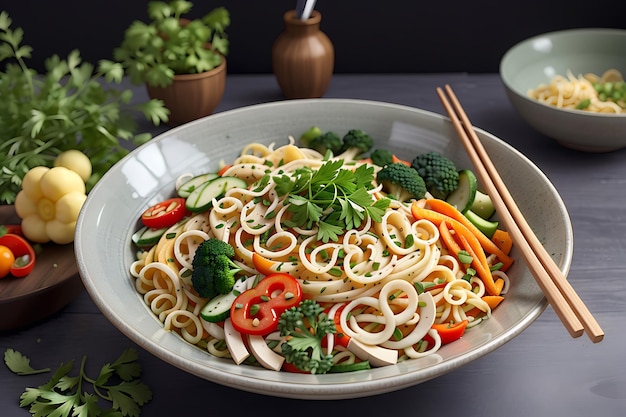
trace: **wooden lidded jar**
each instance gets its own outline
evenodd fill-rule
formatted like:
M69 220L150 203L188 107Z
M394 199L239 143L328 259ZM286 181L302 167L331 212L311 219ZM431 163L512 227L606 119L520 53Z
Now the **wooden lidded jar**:
M284 97L289 99L310 98L321 98L329 87L334 67L334 47L327 35L320 30L321 14L317 11L312 11L311 16L305 21L297 19L295 9L284 13L285 29L274 42L272 49L272 60L273 70Z

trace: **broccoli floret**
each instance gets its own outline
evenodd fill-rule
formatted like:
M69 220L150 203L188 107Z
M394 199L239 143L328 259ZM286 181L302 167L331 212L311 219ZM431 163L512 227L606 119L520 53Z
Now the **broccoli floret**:
M313 139L323 134L322 130L317 126L312 126L312 127L303 133L300 138L302 145L308 147L308 143Z
M370 158L372 161L372 163L378 166L383 167L392 163L393 163L393 154L389 151L385 149L376 149L370 154Z
M212 298L219 294L226 294L232 290L235 282L235 275L243 269L232 261L235 254L234 248L225 242L215 238L210 238L200 244L196 250L192 263L193 269L191 279L193 287L201 297Z
M436 152L428 152L414 158L411 164L413 168L417 171L424 180L428 191L436 198L440 199L444 199L453 191L458 187L459 177L458 171L454 163L446 157Z
M322 342L327 335L336 333L336 327L334 321L330 319L323 309L315 300L305 299L296 306L284 311L279 318L278 329L281 335L286 337L286 341L281 345L282 353L287 363L291 363L299 369L315 374L322 374L328 372L333 364L333 355L324 353Z
M337 159L342 159L348 161L356 159L361 155L369 151L373 146L373 140L371 136L362 130L354 129L350 129L344 136L342 140L342 145L337 156Z
M331 131L323 133L319 127L314 126L303 134L300 139L303 146L317 151L323 155L330 151L333 155L339 153L343 145L341 138L335 133Z
M424 198L427 189L424 181L416 170L400 162L396 162L387 165L380 170L377 174L377 182L383 186L383 190L398 201L407 202L413 199L419 199Z

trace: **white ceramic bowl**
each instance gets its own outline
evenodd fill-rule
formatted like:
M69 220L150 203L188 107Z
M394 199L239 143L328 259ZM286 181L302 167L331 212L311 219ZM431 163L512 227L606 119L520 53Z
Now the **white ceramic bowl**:
M542 34L523 41L514 46L505 53L500 64L500 75L510 100L523 119L538 131L567 147L588 152L609 152L626 147L626 114L616 115L592 113L587 111L562 109L542 103L527 96L528 90L550 82L555 75L566 75L569 69L575 76L589 72L601 75L608 69L617 68L626 77L626 30L612 29L588 29L573 29Z
M485 355L517 336L539 316L547 305L543 295L518 254L512 253L518 260L510 270L512 287L504 303L496 309L492 318L469 331L461 340L445 346L432 356L366 371L340 374L306 375L272 371L247 365L237 366L230 360L217 358L187 343L174 333L165 331L135 291L128 271L134 252L130 242L131 236L138 226L137 220L146 206L172 195L176 177L187 172L198 173L217 168L220 160L232 160L249 141L285 143L289 135L298 135L315 124L326 130L345 132L352 127L362 129L374 136L377 146L385 147L408 158L427 150L438 150L447 154L462 167L470 167L469 162L448 119L436 114L402 106L368 101L332 99L286 101L248 107L221 113L172 129L132 152L109 171L90 193L77 222L75 248L80 274L90 295L106 317L129 338L161 359L193 374L230 387L273 396L307 399L334 399L359 397L401 389L442 375ZM478 130L480 136L533 228L564 273L569 271L573 250L573 237L568 213L558 193L540 170L513 148L486 132Z

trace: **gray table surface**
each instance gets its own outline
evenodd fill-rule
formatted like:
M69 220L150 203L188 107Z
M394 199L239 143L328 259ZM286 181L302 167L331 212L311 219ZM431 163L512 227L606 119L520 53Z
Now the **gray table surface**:
M107 321L84 291L58 314L30 327L0 334L0 353L9 348L31 353L34 366L56 366L71 359L78 361L85 355L94 366L113 361L125 348L137 347L143 371L142 381L152 388L155 397L143 409L143 416L172 416L190 413L215 416L269 414L308 416L357 414L365 416L381 416L397 412L404 415L473 416L581 416L614 417L626 415L626 267L623 260L626 244L626 150L603 154L589 154L566 149L531 129L514 111L497 74L341 75L334 76L325 98L355 98L391 102L444 113L434 89L447 83L453 87L475 125L510 143L534 162L554 184L567 206L574 229L574 254L569 279L607 334L602 342L594 344L585 336L572 340L550 307L522 334L490 354L443 376L419 385L391 393L352 400L306 401L268 397L221 386L186 373L136 346ZM273 75L230 75L227 80L226 93L218 111L282 99ZM16 376L0 364L0 416L27 416L29 412L19 407L19 397L25 387L43 384L50 376ZM145 98L144 89L137 89L138 98Z

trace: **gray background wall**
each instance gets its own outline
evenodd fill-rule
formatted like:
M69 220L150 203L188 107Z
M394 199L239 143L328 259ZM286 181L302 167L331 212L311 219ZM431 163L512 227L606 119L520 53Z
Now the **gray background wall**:
M322 13L322 30L332 39L336 53L335 73L360 73L497 72L499 60L507 49L523 39L544 32L579 27L601 27L626 28L626 3L622 0L607 0L599 3L552 0L534 0L511 2L488 0L483 1L439 0L422 1L402 0L318 0L316 9ZM70 50L78 48L84 60L95 62L102 58L110 58L113 48L120 43L125 29L134 19L146 20L146 0L1 0L0 9L8 12L15 24L25 30L25 42L35 48L29 66L41 70L44 59L55 53L65 57ZM232 23L228 31L231 44L228 66L229 73L271 73L271 45L283 29L282 14L295 6L297 0L206 0L196 2L190 17L199 17L214 7L223 5L230 10Z

